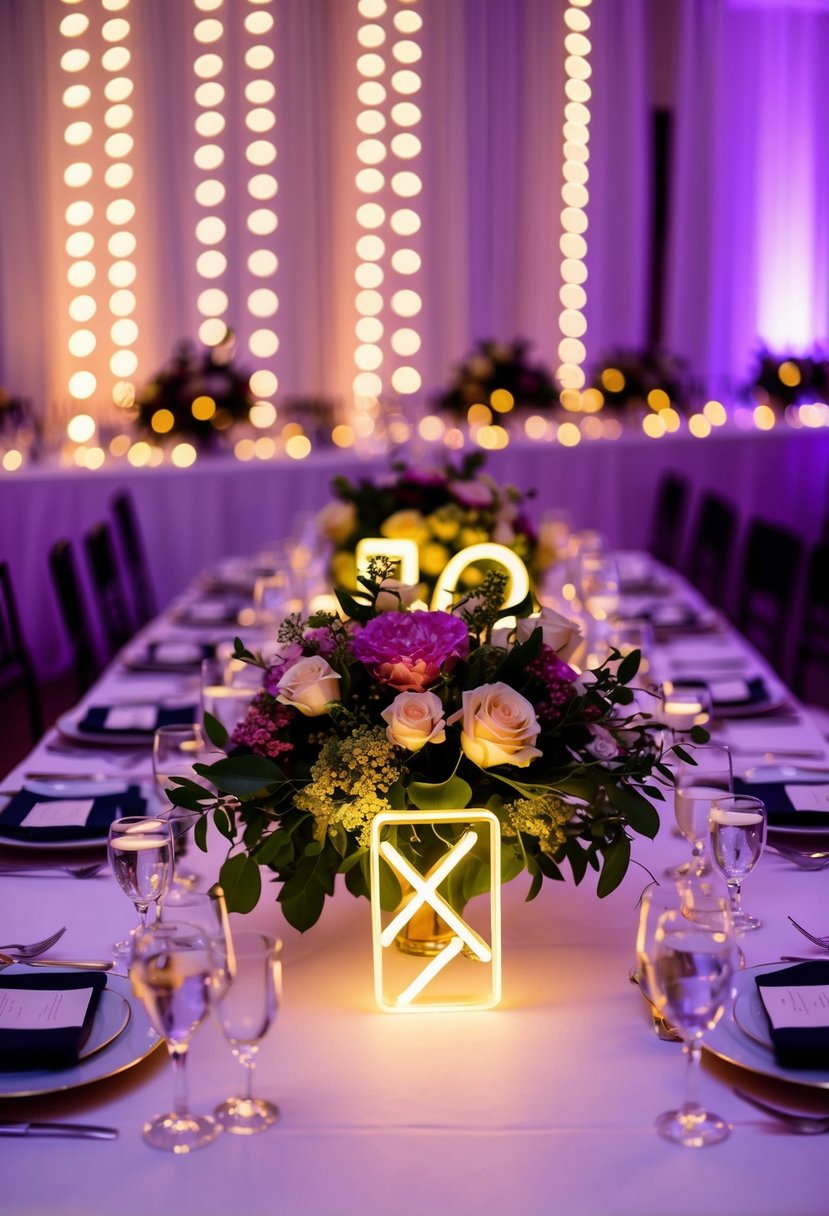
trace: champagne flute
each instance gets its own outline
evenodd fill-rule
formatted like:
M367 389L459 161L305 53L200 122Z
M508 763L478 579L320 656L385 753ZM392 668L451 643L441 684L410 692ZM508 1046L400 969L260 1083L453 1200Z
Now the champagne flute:
M251 931L243 931L232 934L233 957L230 966L230 982L221 994L217 995L214 1008L224 1034L236 1056L245 1069L246 1082L243 1096L230 1097L213 1111L225 1130L238 1134L252 1134L265 1130L276 1122L279 1116L278 1108L271 1102L253 1096L253 1079L256 1054L262 1039L275 1019L281 1000L281 942L267 935Z
M117 819L111 824L108 836L108 857L111 868L120 887L132 900L140 918L140 924L134 933L146 928L148 911L151 904L157 909L158 903L169 890L173 860L173 846L170 824L158 818L133 816ZM117 954L124 954L130 950L130 941L118 941L113 948Z
M155 731L153 743L153 769L159 799L162 805L158 817L170 822L174 843L184 855L186 848L187 834L200 817L198 812L173 805L167 792L176 786L173 777L183 777L199 780L194 769L195 763L210 764L224 758L224 753L211 745L198 723L162 726ZM195 885L197 875L183 873L176 866L173 881L177 885Z
M193 1035L207 1014L216 977L226 966L220 945L200 928L178 921L174 923L160 923L136 935L129 972L135 995L142 1003L155 1030L165 1039L172 1063L174 1079L174 1098L172 1111L154 1117L143 1125L143 1137L153 1147L179 1154L184 1154L207 1145L221 1132L221 1126L212 1116L191 1114L188 1103L186 1075L187 1050Z
M689 919L686 909L666 911L660 916L655 936L653 973L654 995L658 1009L682 1035L687 1059L685 1100L681 1108L661 1114L655 1124L658 1135L685 1147L702 1147L719 1142L730 1134L731 1128L722 1118L705 1110L700 1104L698 1093L702 1039L705 1029L713 1027L722 1015L729 995L735 964L734 934L728 901L722 899L718 908L707 907L704 919Z
M732 917L738 934L761 927L762 921L742 910L741 890L743 880L754 868L763 852L767 831L767 818L765 805L761 800L747 795L733 795L729 797L717 797L711 805L709 817L710 849L714 865L726 880L731 900Z
M709 814L713 800L719 796L731 792L733 788L733 776L731 754L726 746L710 744L694 745L683 745L691 760L679 760L675 775L674 810L679 829L692 846L691 861L668 871L668 875L674 879L688 873L700 875L710 873L711 867L706 854Z

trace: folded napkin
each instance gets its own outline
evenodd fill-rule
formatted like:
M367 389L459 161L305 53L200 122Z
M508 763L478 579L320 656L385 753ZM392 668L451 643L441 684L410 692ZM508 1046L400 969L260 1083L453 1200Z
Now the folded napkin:
M205 659L214 657L215 649L214 645L176 639L167 639L149 643L146 652L146 659L160 666L171 665L190 665L197 666Z
M209 625L230 623L236 620L239 609L238 603L219 599L207 599L192 602L182 608L179 619L188 623Z
M106 734L116 738L120 735L146 734L150 738L156 729L165 725L188 724L196 720L198 710L196 705L161 707L152 704L134 705L91 706L77 726L79 733Z
M759 718L742 721L738 720L729 721L718 736L718 740L738 752L762 754L777 753L779 757L795 757L806 758L814 752L814 758L821 758L826 754L827 742L820 733L809 721L803 720L790 723L772 722Z
M694 680L690 678L674 679L671 682L676 689L699 686L700 682L708 688L714 708L744 707L767 702L770 697L763 677L758 677L748 680L736 677L718 679Z
M0 814L0 836L5 839L25 842L56 843L70 841L98 840L106 837L110 825L116 818L145 814L147 804L138 785L130 785L118 792L88 797L68 798L64 795L54 797L36 793L24 788L10 799Z
M0 1069L9 1070L71 1067L77 1063L80 1053L89 1036L100 994L106 985L107 976L97 973L71 974L56 972L44 975L0 975Z
M769 827L800 826L806 828L829 828L829 785L804 782L749 782L735 777L733 784L735 794L748 795L759 799L765 804Z
M784 1068L829 1069L829 961L818 960L804 963L756 977L755 982L769 1022L770 1032L777 1062Z

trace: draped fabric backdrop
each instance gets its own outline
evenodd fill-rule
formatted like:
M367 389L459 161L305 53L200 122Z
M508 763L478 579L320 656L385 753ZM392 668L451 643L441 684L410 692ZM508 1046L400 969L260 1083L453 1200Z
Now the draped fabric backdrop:
M587 307L588 362L614 345L644 344L651 198L649 164L651 68L655 58L675 53L677 150L670 222L667 343L716 388L743 378L757 340L803 346L827 335L828 188L829 16L824 3L679 0L678 47L660 45L656 6L645 0L595 0L590 9L592 52ZM228 194L218 210L225 225L227 322L239 332L243 364L247 338L258 323L244 309L252 285L246 259L256 244L246 224L250 212L244 18L254 9L244 0L226 0L216 13L200 13L190 0L134 0L117 14L102 14L98 0L4 0L0 7L0 156L6 184L0 204L0 387L30 399L53 427L74 411L66 385L78 362L66 349L70 334L66 207L77 194L62 182L67 163L88 153L97 170L85 193L95 204L97 318L99 385L84 409L112 416L106 247L113 229L102 220L113 193L104 182L101 20L112 15L127 16L134 112L131 197L135 205L135 383L140 390L183 337L195 340L201 319L195 301L208 283L196 273L196 224L205 213L193 197L198 182L194 59L205 50L192 39L196 21L217 14L224 24L223 174ZM446 383L452 368L480 338L530 338L535 356L557 367L565 0L419 0L422 89L418 91L422 229L414 242L424 261L411 283L422 296L421 349L411 360L423 379L418 404ZM274 27L262 40L274 50L275 128L278 229L263 241L278 256L279 266L265 284L280 298L273 324L280 346L268 363L279 379L278 396L325 394L348 408L354 378L357 211L358 77L358 0L273 0ZM62 134L73 117L60 100L71 79L60 67L62 18L77 10L90 14L91 141L82 149L67 149Z

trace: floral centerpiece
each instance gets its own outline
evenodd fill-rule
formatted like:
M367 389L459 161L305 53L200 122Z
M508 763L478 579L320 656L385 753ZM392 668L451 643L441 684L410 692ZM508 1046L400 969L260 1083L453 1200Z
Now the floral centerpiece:
M419 469L396 463L389 476L380 480L335 478L331 486L335 498L320 511L317 522L320 535L332 545L331 575L334 585L350 591L356 587L355 549L359 540L371 537L414 540L418 546L422 599L431 596L436 580L454 554L471 545L490 540L514 550L523 561L536 585L558 555L544 528L537 532L526 512L526 501L533 493L525 494L510 485L500 485L483 471L484 453L475 453L466 457L458 468L449 463L439 468ZM485 566L469 566L460 579L465 589L477 586L484 578Z
M136 402L137 426L144 432L159 438L169 435L188 435L197 439L211 439L237 422L246 421L254 401L249 392L249 375L235 366L233 360L234 339L229 330L223 343L200 352L189 342L180 343L171 360L145 387Z
M829 401L829 356L824 348L817 346L807 353L783 352L773 352L764 347L758 351L751 379L744 391L754 401L783 408L802 402Z
M602 394L604 406L609 409L640 408L662 409L669 405L678 411L687 410L693 395L693 389L685 362L669 352L658 348L648 348L643 350L620 349L611 352L600 360L592 379L591 387ZM650 398L655 391L662 395Z
M237 656L262 667L263 684L247 715L230 738L215 719L205 718L209 735L230 754L211 766L194 766L209 787L181 777L170 794L174 802L201 813L194 832L198 846L205 849L209 817L230 845L219 876L232 910L249 912L261 896L263 867L280 884L277 897L287 921L302 931L316 923L340 873L352 895L369 894L369 842L372 819L381 810L485 807L497 814L502 830L502 881L528 871L531 899L547 879L560 880L567 865L578 884L589 869L598 871L598 895L605 896L619 884L629 866L632 834L654 837L660 822L652 800L662 796L653 778L671 779L651 717L632 710L638 651L623 658L615 651L604 665L582 677L566 661L579 639L578 627L552 611L527 617L531 602L504 607L505 575L491 571L476 594L444 613L405 609L405 590L389 579L389 562L375 559L355 596L339 594L344 617L327 613L285 619L279 630L275 654L265 659L236 644ZM396 845L415 864L428 860L431 838L399 830ZM460 904L478 891L484 861L473 853L467 859L461 887L454 893ZM384 874L383 908L394 908L402 896L398 881L388 866ZM511 609L519 618L514 631L498 633L496 621Z
M485 405L497 414L508 414L515 408L548 409L558 404L559 394L551 375L543 365L531 363L528 358L530 342L523 338L516 338L511 344L502 344L488 339L477 342L477 348L456 369L451 383L447 389L435 399L435 406L466 422L469 409L475 405Z

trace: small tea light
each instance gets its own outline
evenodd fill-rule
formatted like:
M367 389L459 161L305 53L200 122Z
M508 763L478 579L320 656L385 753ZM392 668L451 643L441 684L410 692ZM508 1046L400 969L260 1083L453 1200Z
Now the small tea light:
M710 707L706 689L675 689L666 684L660 717L665 725L676 731L689 731L696 725L704 725L710 718Z

